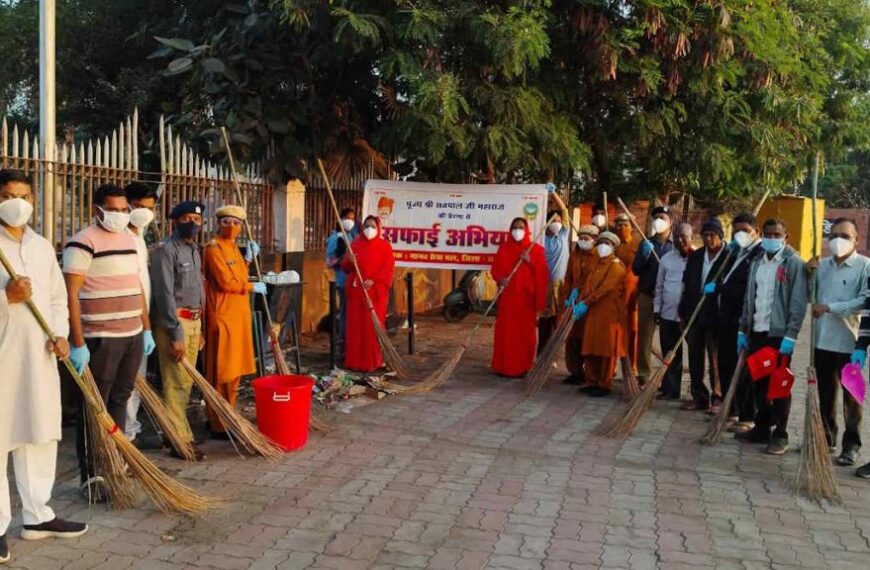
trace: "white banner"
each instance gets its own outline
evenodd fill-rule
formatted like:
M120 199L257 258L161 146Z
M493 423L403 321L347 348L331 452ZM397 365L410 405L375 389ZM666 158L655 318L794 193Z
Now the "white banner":
M366 184L363 202L363 218L373 214L380 219L384 238L391 243L397 266L451 269L488 269L500 244L509 237L510 222L520 216L528 221L532 236L541 235L539 243L543 243L542 227L546 223L547 191L545 185L465 185L369 180Z

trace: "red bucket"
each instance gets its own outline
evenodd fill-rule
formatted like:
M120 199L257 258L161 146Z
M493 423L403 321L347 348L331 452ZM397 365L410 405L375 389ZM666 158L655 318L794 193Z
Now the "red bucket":
M307 442L308 438L313 381L309 376L291 375L275 375L255 379L252 383L254 392L257 415L257 424L260 432L269 437L286 451L301 449Z

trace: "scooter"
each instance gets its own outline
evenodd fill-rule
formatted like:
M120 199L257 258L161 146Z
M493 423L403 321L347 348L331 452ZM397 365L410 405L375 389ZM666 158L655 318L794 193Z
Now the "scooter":
M457 286L445 296L442 312L445 319L449 322L459 322L472 312L484 314L492 301L491 299L485 299L487 287L484 273L479 270L469 270L464 273ZM497 305L490 312L491 316L496 314Z

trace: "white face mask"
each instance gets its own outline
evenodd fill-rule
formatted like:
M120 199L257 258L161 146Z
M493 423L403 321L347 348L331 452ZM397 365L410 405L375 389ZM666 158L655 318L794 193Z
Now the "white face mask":
M135 208L130 213L130 224L140 230L147 227L154 220L155 214L150 208Z
M612 246L608 244L602 243L597 246L597 252L600 258L604 258L610 256L613 252Z
M653 221L652 226L653 232L656 234L661 234L667 231L670 227L670 223L667 219L657 218Z
M515 241L520 242L524 239L526 233L524 229L514 229L510 232L512 236Z
M548 225L548 228L552 234L557 234L561 231L563 227L561 223L555 222L553 222Z
M363 233L366 238L370 240L375 238L376 237L378 232L377 228L371 227L369 225L369 227L364 228Z
M829 247L832 253L836 257L843 257L851 254L854 249L854 243L851 241L840 237L829 240Z
M33 213L33 206L27 200L20 198L14 198L0 203L0 219L10 227L21 227L28 223Z
M355 224L354 220L350 219L343 219L341 222L342 226L346 232L351 232L354 228Z
M735 241L740 248L745 248L749 246L753 241L752 235L747 232L743 231L738 231L733 236Z
M578 247L582 250L587 251L591 250L594 244L595 243L589 240L582 240L582 239L577 242Z
M103 215L103 219L99 221L100 225L106 230L110 232L117 233L124 231L130 223L130 212L115 212L107 211L98 206Z
M604 215L600 214L596 214L598 215L593 216L592 221L593 225L595 225L599 227L603 227L606 223L606 219Z

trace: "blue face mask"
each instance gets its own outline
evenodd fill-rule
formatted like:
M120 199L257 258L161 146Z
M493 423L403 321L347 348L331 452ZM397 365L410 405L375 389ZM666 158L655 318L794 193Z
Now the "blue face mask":
M782 249L785 241L784 238L771 238L763 237L762 240L761 245L764 250L769 253L776 253Z

